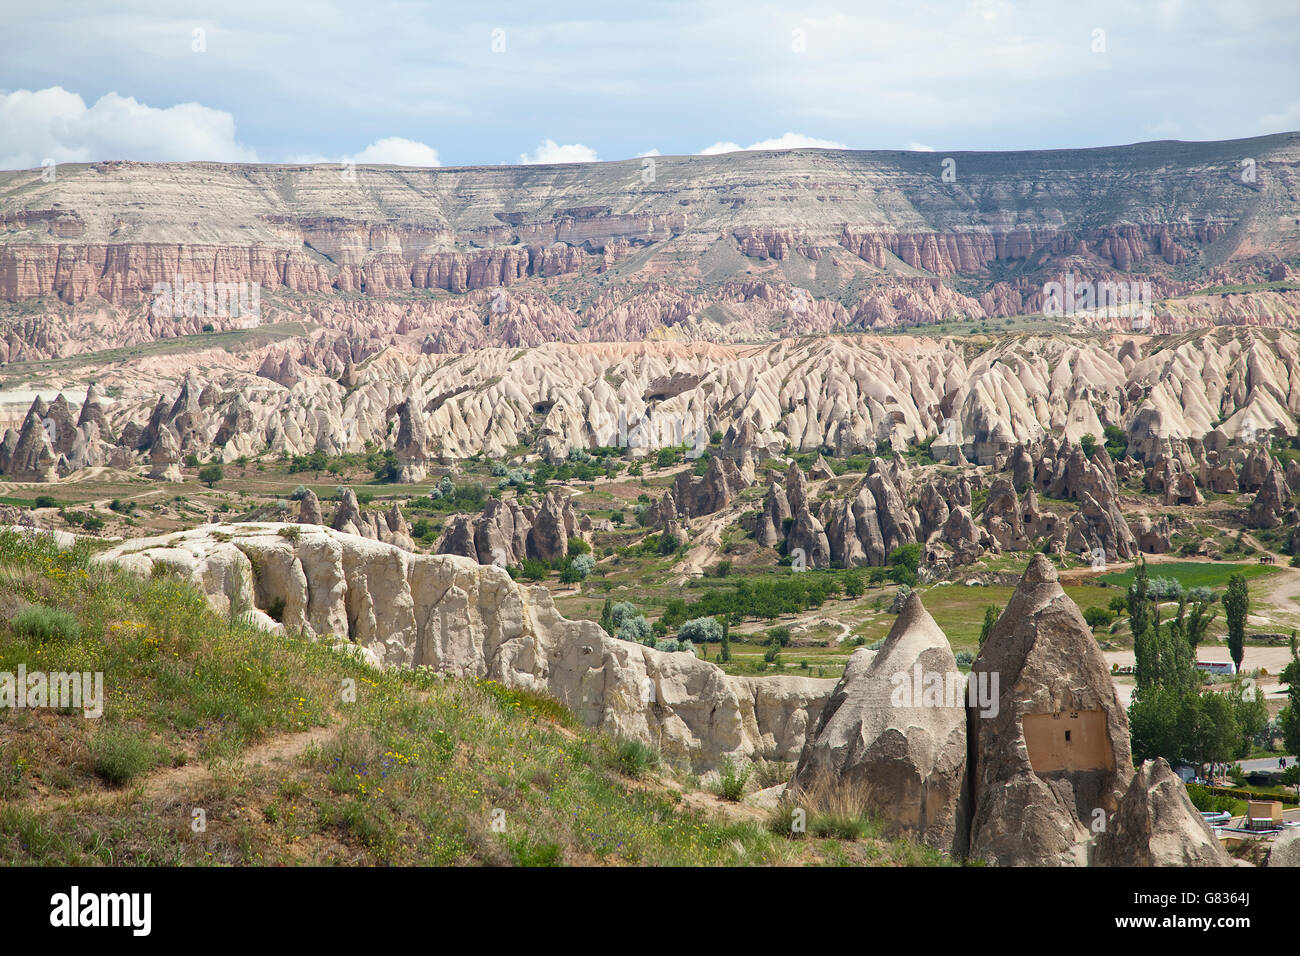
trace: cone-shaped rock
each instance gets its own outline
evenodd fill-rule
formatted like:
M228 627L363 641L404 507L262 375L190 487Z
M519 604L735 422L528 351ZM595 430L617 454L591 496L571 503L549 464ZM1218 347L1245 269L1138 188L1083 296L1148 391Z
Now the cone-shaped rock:
M965 683L947 639L913 591L878 653L856 650L803 749L791 787L798 801L830 798L841 787L879 813L890 833L905 834L936 848L963 856L967 845L967 727L965 707Z
M1231 860L1214 833L1190 801L1183 783L1162 757L1144 763L1138 768L1118 809L1097 838L1092 864L1098 866L1230 866Z
M995 712L987 716L974 709L969 710L974 810L971 831L971 856L1002 865L1084 865L1098 809L1108 817L1115 811L1133 773L1127 716L1117 697L1109 669L1087 623L1059 585L1056 570L1043 554L1035 554L1011 599L973 665L970 680L997 679L1000 695Z

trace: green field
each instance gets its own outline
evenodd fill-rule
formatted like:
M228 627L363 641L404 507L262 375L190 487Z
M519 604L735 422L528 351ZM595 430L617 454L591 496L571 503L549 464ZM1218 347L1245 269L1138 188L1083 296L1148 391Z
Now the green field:
M1160 577L1176 579L1186 589L1197 587L1226 588L1230 575L1240 573L1248 579L1269 575L1277 570L1274 566L1261 565L1256 563L1186 562L1170 562L1148 565L1148 572L1151 578ZM1132 568L1127 571L1100 576L1097 580L1107 584L1126 589L1133 583L1135 572Z

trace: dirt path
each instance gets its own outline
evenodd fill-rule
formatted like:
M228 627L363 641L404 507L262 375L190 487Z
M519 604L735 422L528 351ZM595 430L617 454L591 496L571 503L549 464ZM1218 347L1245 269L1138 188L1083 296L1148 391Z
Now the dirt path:
M125 796L135 800L151 801L167 795L179 793L211 780L214 775L210 765L196 761L182 766L161 768L120 789L60 796L38 797L37 804L42 810L56 810L91 801L119 799ZM299 756L314 744L322 744L332 738L337 731L332 727L319 727L306 731L280 734L248 749L221 764L246 768L258 768L290 760Z
M702 530L684 560L673 568L674 573L680 575L676 583L680 586L687 578L702 576L705 569L720 557L721 541L721 530L735 521L735 515L724 512L713 518Z
M308 731L279 735L246 750L231 761L234 765L247 768L264 766L293 759L303 753L313 744L322 744L334 735L335 729L326 727L317 727ZM209 781L213 775L209 766L202 763L191 763L180 767L167 768L148 774L139 784L142 799L150 800L166 794L190 788L199 783Z

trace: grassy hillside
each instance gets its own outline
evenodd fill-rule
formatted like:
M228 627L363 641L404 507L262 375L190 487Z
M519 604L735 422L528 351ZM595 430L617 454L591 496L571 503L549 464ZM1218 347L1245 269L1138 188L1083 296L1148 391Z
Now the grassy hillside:
M147 580L89 562L90 552L2 533L0 545L0 671L103 671L106 703L100 719L48 709L0 709L0 863L31 865L384 864L942 864L941 855L908 842L881 840L869 818L809 819L809 837L793 838L782 817L712 795L693 777L659 766L653 752L580 727L559 703L483 680L443 678L428 672L378 672L324 645L273 636L214 614L197 590L165 574Z

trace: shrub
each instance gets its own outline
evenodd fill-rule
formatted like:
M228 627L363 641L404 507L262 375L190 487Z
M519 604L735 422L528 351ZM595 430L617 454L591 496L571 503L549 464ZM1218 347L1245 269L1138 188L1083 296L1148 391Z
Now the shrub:
M626 620L632 617L638 616L639 612L634 605L629 602L623 601L613 604L610 611L612 623L616 629Z
M658 766L660 761L658 752L653 748L639 741L631 740L620 740L615 748L614 763L617 770L627 776L634 778L639 778Z
M651 625L644 616L637 614L636 616L625 618L623 622L617 626L616 635L619 639L635 642L640 642L651 635L652 631Z
M956 663L960 666L970 667L974 661L974 655L968 650L960 650L955 655Z
M712 617L701 617L684 622L678 629L677 634L678 640L696 643L721 642L723 634L723 627L717 619Z
M531 581L539 581L544 579L548 576L550 569L547 563L539 559L529 558L524 560L520 569L520 575L523 579Z
M88 740L88 745L93 761L94 772L104 780L115 785L124 784L150 769L155 763L156 747L136 734L124 729L102 729Z
M736 802L743 797L746 785L752 772L752 766L745 762L737 763L730 757L723 757L719 770L719 794L725 799Z
M13 616L11 623L14 632L17 636L44 642L55 640L71 642L77 640L80 635L80 624L72 614L64 610L52 608L41 605L35 605L23 609Z
M34 502L34 507L38 509L59 507L58 503L56 499L49 495L38 495Z

